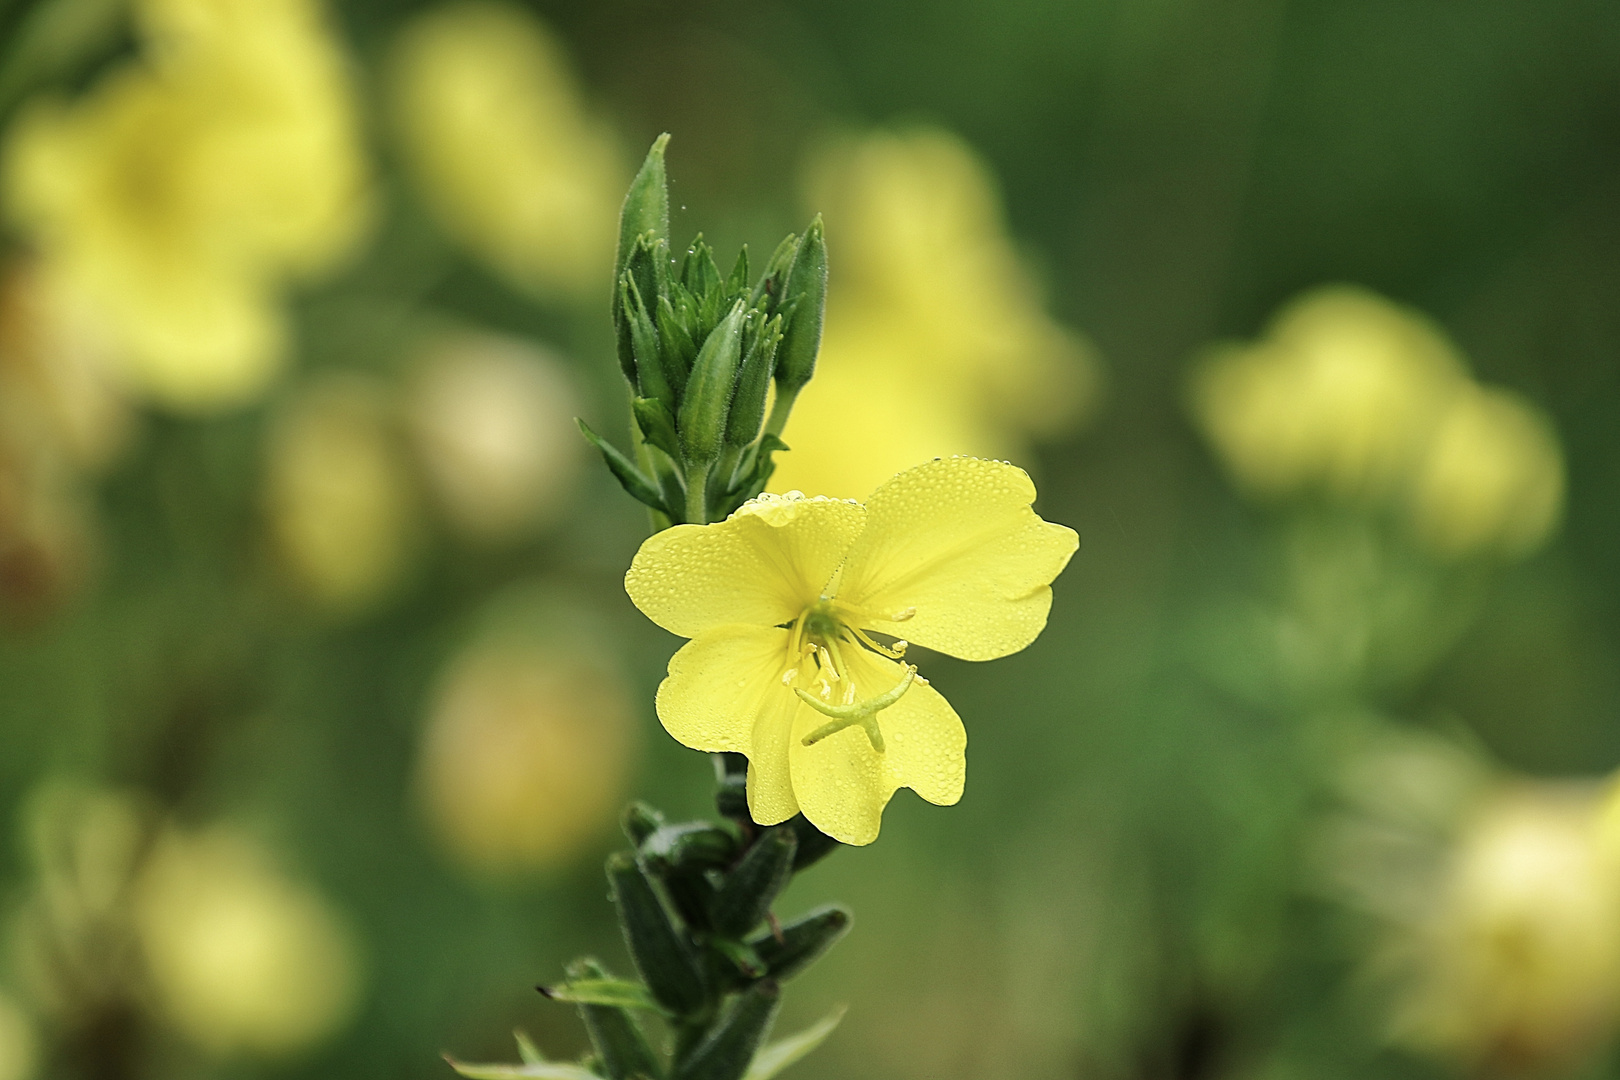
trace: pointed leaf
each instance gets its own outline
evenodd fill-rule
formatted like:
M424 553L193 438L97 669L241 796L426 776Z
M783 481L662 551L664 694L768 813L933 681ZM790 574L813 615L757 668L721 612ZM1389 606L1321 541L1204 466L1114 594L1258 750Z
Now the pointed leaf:
M577 1064L554 1062L515 1064L493 1063L489 1064L463 1063L447 1054L444 1059L458 1074L471 1080L602 1080L596 1074Z
M601 453L606 464L624 489L633 497L656 510L667 512L660 494L629 458L592 430L582 419L576 418L576 422L587 441Z
M645 986L637 982L607 977L575 978L555 986L539 988L546 997L559 1002L580 1005L596 1005L635 1009L664 1013L665 1009L654 1000Z
M840 1006L822 1020L801 1032L769 1044L758 1052L744 1076L744 1080L770 1080L817 1048L836 1029L848 1007Z

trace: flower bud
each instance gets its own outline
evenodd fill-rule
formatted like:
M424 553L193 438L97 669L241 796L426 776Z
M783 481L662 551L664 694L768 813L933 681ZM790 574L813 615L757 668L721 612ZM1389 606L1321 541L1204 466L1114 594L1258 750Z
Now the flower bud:
M710 463L718 456L724 437L733 397L740 358L745 311L743 303L739 300L705 341L696 359L679 412L679 430L683 455L689 464Z
M726 444L734 448L744 448L759 435L770 385L777 364L782 337L780 316L766 321L761 313L750 311L749 322L748 347L741 364L727 427Z
M674 1080L741 1080L769 1030L779 1005L780 989L774 981L766 980L758 983L736 1000L728 1014L674 1071Z
M787 275L782 304L792 306L784 328L775 377L779 394L795 394L812 378L820 345L826 298L828 269L823 223L819 214L812 222L798 246L791 268Z
M732 936L744 935L764 919L772 903L790 876L797 845L796 835L790 828L768 830L747 852L739 863L726 877L714 899L713 908L713 925L718 932Z
M854 918L847 908L834 904L820 907L782 926L779 934L768 933L748 942L766 966L770 978L784 982L810 966L847 933Z
M638 239L650 233L654 239L668 240L669 208L665 162L665 150L671 135L666 133L659 136L651 146L625 197L620 216L618 252L615 267L615 279L626 268L633 247Z

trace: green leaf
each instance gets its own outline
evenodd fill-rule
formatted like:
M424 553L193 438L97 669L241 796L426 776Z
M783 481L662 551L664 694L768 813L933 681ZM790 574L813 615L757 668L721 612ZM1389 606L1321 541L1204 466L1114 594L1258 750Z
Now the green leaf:
M525 1064L530 1065L545 1064L546 1060L526 1032L521 1029L515 1029L513 1033L521 1061Z
M554 1062L544 1062L517 1064L498 1063L482 1064L461 1062L446 1054L444 1059L458 1074L471 1080L547 1080L602 1080L596 1074L577 1064Z
M817 1048L839 1024L848 1007L840 1006L824 1019L799 1033L771 1043L759 1051L745 1074L743 1080L770 1080Z
M587 441L598 450L610 470L629 494L651 508L667 513L662 497L649 481L629 458L592 430L582 419L576 418L576 422Z
M691 1015L702 1011L709 1006L709 992L703 972L687 943L685 936L638 859L621 852L608 858L607 872L626 945L640 975L656 1000L677 1015Z
M672 456L679 455L679 446L674 417L662 401L651 397L637 397L632 400L632 411L646 442Z
M580 1005L598 1005L666 1013L665 1009L654 1000L644 985L636 982L608 977L577 978L553 987L542 987L541 991L546 997L559 1002Z
M774 1018L779 1004L780 990L771 980L762 980L738 997L726 1015L674 1070L675 1080L741 1080L747 1071Z

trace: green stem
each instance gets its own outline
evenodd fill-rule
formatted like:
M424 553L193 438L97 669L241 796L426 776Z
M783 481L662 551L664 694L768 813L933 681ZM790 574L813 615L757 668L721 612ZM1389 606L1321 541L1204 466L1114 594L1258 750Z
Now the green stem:
M708 478L711 464L707 463L687 469L686 474L686 522L694 524L707 524L707 494Z
M779 392L774 401L771 412L764 429L766 433L780 437L785 427L799 392L795 390L790 392Z

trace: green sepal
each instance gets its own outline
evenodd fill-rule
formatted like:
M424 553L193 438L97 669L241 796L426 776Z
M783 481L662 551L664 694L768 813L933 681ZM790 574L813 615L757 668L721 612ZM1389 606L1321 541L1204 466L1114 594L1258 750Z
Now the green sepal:
M676 310L668 296L659 296L658 301L657 323L663 346L663 353L671 373L678 372L680 376L680 386L684 386L696 357L698 349L689 324L696 324L695 314L688 307L686 317Z
M779 936L775 931L750 939L748 943L766 966L769 977L779 982L792 978L812 964L848 932L854 920L851 912L841 905L833 904L819 907L781 926Z
M652 397L637 397L632 399L632 412L646 443L657 448L674 457L679 454L679 440L676 432L674 416L664 402Z
M635 368L637 376L636 383L641 397L653 399L663 403L668 412L673 413L677 402L676 388L670 383L663 358L660 338L645 305L642 292L631 272L627 271L620 279L621 304L625 324L629 327Z
M725 283L724 288L725 295L735 297L745 294L748 289L749 269L748 250L745 243L740 249L732 270Z
M820 831L800 813L787 822L788 827L792 828L798 839L798 847L794 858L793 871L796 873L807 868L839 847L840 842Z
M699 821L662 826L640 843L640 852L656 873L666 868L682 870L723 868L731 863L737 854L738 841L730 831L707 822Z
M799 237L795 234L788 234L777 247L768 261L764 272L750 295L750 304L770 313L776 313L782 301L786 279L798 248Z
M596 433L581 418L576 418L576 422L587 441L598 450L610 470L627 493L651 508L668 514L663 498L641 471L628 457Z
M713 901L712 920L715 929L722 934L739 936L750 931L764 919L776 897L789 878L798 839L791 829L773 828L764 832L723 881Z
M740 1080L747 1072L756 1052L768 1033L779 1005L780 992L775 982L767 979L756 983L736 1000L725 1016L691 1052L678 1063L674 1071L675 1080Z
M704 342L693 365L678 416L683 461L688 465L711 463L720 455L741 355L741 337L745 308L739 300Z
M711 249L703 239L701 232L694 240L683 261L680 277L683 285L699 304L705 315L705 321L713 321L719 318L719 307L723 300L721 292L722 278Z
M726 442L729 447L740 449L752 443L759 434L764 419L767 396L777 360L779 345L782 339L781 321L779 317L766 320L760 312L750 312L750 317L759 325L741 362L727 427Z
M635 1017L629 1010L633 1006L581 1001L579 1011L598 1059L600 1070L608 1080L629 1080L640 1077L656 1080L664 1073L662 1062L653 1050ZM645 998L647 990L639 985L609 978L599 963L586 959L569 966L572 987L593 984L614 984L632 987Z
M786 325L776 371L776 379L781 391L795 393L809 381L813 374L821 337L825 308L828 268L823 222L819 214L811 223L799 245L786 281L783 301L792 303L794 308Z
M533 1065L546 1063L546 1059L533 1041L523 1029L515 1029L513 1033L518 1050L520 1059L524 1064Z
M847 1009L841 1005L820 1021L805 1030L771 1043L758 1051L742 1080L772 1080L784 1070L797 1062L821 1045L838 1025Z
M664 815L649 804L638 800L630 803L621 814L621 828L633 844L639 847L646 839L665 824Z
M656 1001L677 1015L688 1015L700 1012L708 1006L708 990L702 970L687 944L668 907L659 896L652 882L639 860L621 851L608 858L607 871L625 942L636 967Z
M670 135L665 132L654 141L630 186L621 208L618 245L614 275L615 282L625 269L636 241L647 234L667 242L669 227L669 206L665 154Z
M727 937L717 937L710 940L711 946L728 960L745 979L752 980L765 976L768 971L767 966L754 949L748 944Z

